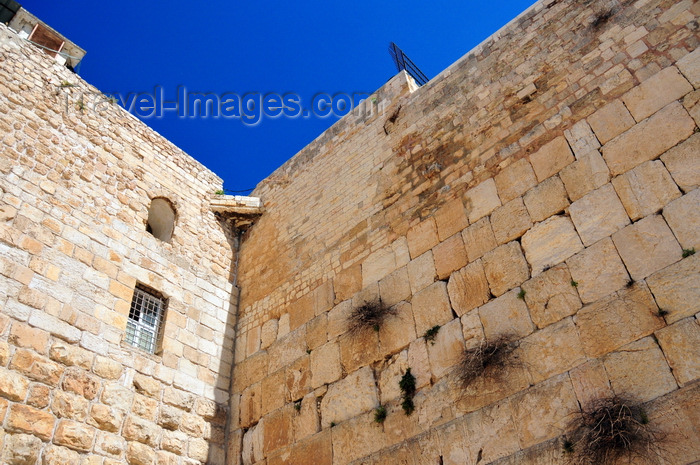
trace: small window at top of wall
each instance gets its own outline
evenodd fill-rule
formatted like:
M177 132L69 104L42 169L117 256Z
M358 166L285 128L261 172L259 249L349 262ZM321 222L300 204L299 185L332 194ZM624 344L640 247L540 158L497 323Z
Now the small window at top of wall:
M150 353L156 353L158 348L162 323L167 307L167 299L159 292L137 283L134 292L128 317L125 338L126 343Z
M152 201L148 211L148 216L146 230L155 237L163 241L169 242L173 234L176 216L176 212L171 202L165 198L154 198Z

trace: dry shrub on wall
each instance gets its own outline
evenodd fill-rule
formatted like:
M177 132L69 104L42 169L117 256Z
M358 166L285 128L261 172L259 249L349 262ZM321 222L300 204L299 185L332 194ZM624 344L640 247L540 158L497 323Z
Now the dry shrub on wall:
M491 340L484 340L479 346L465 350L460 361L455 369L457 378L463 388L467 388L471 383L484 374L487 370L491 371L513 366L518 363L518 359L513 353L520 344L511 335L503 335Z
M564 444L565 450L569 456L569 463L573 465L612 465L624 463L645 464L659 464L662 450L659 444L664 438L663 434L652 427L644 410L639 404L620 397L611 397L597 400L581 412L577 413L569 423Z
M389 315L396 315L396 309L386 306L380 299L372 301L366 302L352 310L348 317L348 331L352 334L357 334L370 328L376 331L378 331Z

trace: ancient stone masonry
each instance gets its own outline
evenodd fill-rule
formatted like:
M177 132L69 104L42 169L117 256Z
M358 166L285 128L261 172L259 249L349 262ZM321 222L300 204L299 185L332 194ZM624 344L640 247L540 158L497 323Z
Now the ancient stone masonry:
M81 107L79 95L97 91L52 58L0 25L0 422L0 463L12 465L49 464L93 465L225 463L225 435L232 361L236 293L231 283L234 232L209 210L210 196L223 185L220 179L122 109L105 101L99 109ZM151 288L167 300L161 338L153 355L127 344L130 308L136 285ZM159 240L146 231L152 199L160 199L160 204L175 210L176 218L170 241Z
M543 0L418 90L401 73L374 94L385 110L346 116L260 184L254 192L265 203L265 213L242 239L238 280L240 295L232 383L229 464L517 464L566 463L571 456L567 426L576 413L614 395L642 404L649 425L663 432L666 463L689 464L699 460L700 377L700 260L693 250L700 250L700 57L697 1L623 1ZM460 367L468 349L489 347L505 337L509 355L466 384L460 381ZM349 332L348 315L363 303L380 300L394 309L375 331ZM409 368L416 379L415 412L405 416L399 382ZM375 408L386 408L386 420L375 423Z
M614 396L633 402L639 425L648 426L665 464L690 464L700 461L700 253L700 50L699 3L688 0L542 0L420 89L401 73L378 90L361 113L347 115L256 187L254 199L215 196L222 180L120 108L108 102L87 109L79 95L98 91L14 32L0 27L0 465L147 465L367 465L562 464L585 450L569 426L573 418ZM350 332L349 316L365 303L383 313L365 327ZM145 316L158 313L164 315L159 335Z

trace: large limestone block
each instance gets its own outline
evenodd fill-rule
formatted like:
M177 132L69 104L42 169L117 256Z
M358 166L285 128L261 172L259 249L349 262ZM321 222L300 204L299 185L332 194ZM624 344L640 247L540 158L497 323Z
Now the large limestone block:
M543 146L536 152L530 155L529 160L533 167L538 181L540 182L562 170L566 166L574 161L574 156L566 140L563 136L559 136Z
M136 442L129 442L126 451L126 460L129 465L152 465L157 457L155 451L152 447Z
M394 353L402 348L407 347L410 342L416 338L415 324L413 315L412 304L405 302L401 302L395 306L396 315L388 315L386 323L381 326L379 333L381 352L385 355Z
M328 340L331 341L335 340L339 336L343 334L347 331L347 320L353 308L351 300L347 300L340 303L328 312L328 323L327 328L328 336Z
M468 190L465 194L464 204L468 213L468 218L470 223L474 223L483 217L490 214L496 208L501 205L501 201L498 196L495 182L492 177Z
M695 254L650 276L646 281L660 309L668 312L665 318L668 323L672 323L700 312L700 254Z
M680 191L661 161L655 160L644 163L612 180L613 185L628 215L633 221L656 212L673 200L681 196Z
M564 185L558 176L552 176L527 192L523 199L529 213L533 221L537 222L542 221L564 210L569 204L566 191Z
M663 210L663 215L683 249L695 249L700 252L700 188L695 190L676 200L667 205Z
M307 292L303 296L291 303L288 308L289 320L289 330L293 331L306 323L315 316L313 293ZM247 336L248 342L248 355L254 354L261 347L261 326L256 326L249 331Z
M51 413L33 408L22 404L14 404L10 406L5 423L5 429L18 432L32 434L47 442L52 437L55 422L55 418Z
M431 372L426 341L421 337L412 342L409 346L408 355L408 366L410 366L412 374L416 379L416 387L419 389L424 386L428 385L431 381Z
M257 462L264 460L263 444L264 430L264 421L246 431L242 439L242 450L241 452L243 465L251 465Z
M408 349L401 352L390 357L383 369L378 373L379 379L379 385L381 396L380 402L385 405L389 402L399 399L402 394L399 383L403 375L409 367L408 360Z
M64 447L51 445L46 448L46 449L42 455L43 462L47 465L74 465L80 463L80 455L76 452Z
M661 350L652 337L647 337L629 344L605 356L604 361L605 368L610 378L612 388L616 395L631 398L641 402L645 402L656 398L677 389L677 385Z
M696 89L700 88L700 49L697 49L686 55L677 62L676 65L684 76Z
M3 462L9 465L33 465L37 463L40 451L43 445L42 441L37 437L25 434L7 434L4 439L4 446L2 450L2 456Z
M407 267L411 292L415 294L434 282L436 278L436 271L433 256L433 252L429 250L425 253L412 260L408 263Z
M375 283L389 274L396 269L396 258L393 250L390 245L371 253L362 264L362 278L363 287L365 287Z
M602 149L603 156L613 176L621 174L646 161L654 159L692 134L696 124L679 102L670 104L646 120L641 122L604 145Z
M450 371L456 364L460 362L465 347L461 324L459 319L455 319L440 328L434 340L427 345L431 368L434 379L440 379Z
M269 456L271 452L286 446L293 442L292 415L293 407L289 404L287 407L275 411L264 418L264 425L263 448L265 454Z
M522 284L522 288L525 292L525 300L530 311L531 317L535 325L540 329L575 313L582 305L576 289L571 283L571 277L568 268L565 264L560 264L536 276Z
M470 262L482 257L486 253L496 248L497 244L491 226L489 218L485 217L465 229L462 234L468 258Z
M29 385L29 381L18 373L0 367L0 396L1 396L12 401L16 401L23 402L26 398Z
M436 211L434 216L437 228L439 241L444 241L448 238L460 232L467 227L469 223L465 209L461 199L453 199L441 207Z
M384 304L391 306L409 298L411 294L411 290L408 271L407 267L405 266L398 269L384 278L379 282L380 296Z
M685 141L677 146L669 150L660 157L676 183L686 193L691 191L700 186L700 155L700 133L696 133Z
M421 255L439 243L436 223L434 217L430 217L409 229L407 233L407 238L408 246L411 258L415 258Z
M501 336L512 336L523 337L533 332L534 326L530 318L528 310L524 300L518 297L520 289L516 288L480 307L479 314L487 340L494 340Z
M587 360L585 355L575 326L571 318L567 318L532 334L521 342L523 362L527 368L534 383L538 383L551 377L565 372Z
M299 359L285 370L285 382L287 391L286 396L287 400L295 401L301 398L312 389L312 377L310 357L304 357Z
M604 366L600 359L593 359L570 370L569 374L578 400L581 406L586 406L591 405L597 400L610 397L614 395Z
M82 452L86 452L91 449L95 433L95 429L84 424L68 420L61 420L58 425L54 437L54 443L63 446ZM150 447L155 447L156 443L149 443Z
M640 280L667 266L676 262L682 258L682 250L667 224L660 215L653 215L645 218L619 231L611 237L633 280Z
M450 321L453 317L447 290L447 283L438 281L413 296L412 303L412 307L415 324L415 331L417 335L422 335L429 329L436 325L441 325Z
M572 413L578 411L579 407L568 374L564 374L538 384L527 390L512 397L511 402L514 423L518 429L518 435L521 447L526 448L555 437L561 434L571 417Z
M493 295L498 296L519 285L529 278L529 267L518 242L514 241L507 244L502 245L484 255L482 260L486 277Z
M571 204L569 211L572 220L584 244L590 246L599 240L612 234L630 223L629 218L612 185L606 184Z
M668 104L683 97L686 93L690 92L694 89L673 65L660 71L626 93L622 99L636 121L640 121L650 116Z
M521 241L525 255L532 268L532 275L536 275L547 269L560 263L580 251L583 247L581 240L575 230L570 219L564 216L554 216L536 225L524 235Z
M570 128L564 131L564 134L574 154L577 159L583 155L592 151L596 151L600 147L600 143L594 134L588 123L584 120L580 120Z
M499 196L504 203L508 202L513 199L521 196L531 188L535 186L537 182L534 171L532 167L527 159L520 159L505 168L494 177L495 182Z
M379 334L371 328L367 328L357 333L347 333L338 340L340 349L341 364L345 372L352 372L356 370L360 367L366 366L382 358L379 346Z
M517 430L513 418L513 409L509 400L505 400L492 405L488 406L465 416L463 420L465 432L468 439L467 445L472 461L466 461L461 463L476 463L476 459L481 456L483 463L490 463L496 459L510 455L520 449Z
M589 303L594 302L624 287L629 283L630 278L611 239L606 237L567 260L572 279L577 283L576 289L583 303Z
M327 329L327 316L325 312L310 321L307 325L306 334L306 342L308 350L312 350L327 342L328 338Z
M333 465L346 465L362 457L368 456L386 447L385 438L380 432L379 426L373 422L373 411L338 425L332 430L333 454Z
M436 273L439 279L445 279L455 270L460 269L468 263L466 251L461 234L455 234L439 244L432 249Z
M297 359L306 355L306 327L301 327L296 330L291 332L286 336L270 346L268 351L269 357L269 364L268 368L270 373L274 372L290 364Z
M339 423L374 409L379 404L373 371L370 367L364 367L350 374L343 379L330 385L321 403L321 421L323 429L329 427L331 423L339 424Z
M281 369L276 372L263 379L261 382L261 394L262 398L261 405L261 413L264 415L283 406L286 401L286 374L285 369Z
M331 430L326 430L302 441L296 442L288 449L281 453L270 456L267 461L267 465L305 464L322 465L332 465L333 461L332 442Z
M604 144L615 137L634 126L635 122L633 118L623 103L619 100L615 100L593 113L587 120L600 142Z
M673 374L679 385L683 386L692 382L700 378L700 325L696 319L691 317L681 320L670 326L663 328L655 333L665 357L669 364Z
M648 335L664 326L663 319L658 316L658 309L648 288L642 284L635 284L599 301L582 308L574 317L585 352L590 357L598 357L614 350L628 343Z
M240 426L246 428L256 423L261 418L261 401L262 397L261 392L261 383L258 382L244 390L241 395L240 408Z
M516 198L493 211L491 217L492 228L497 242L500 244L506 243L519 237L532 226L532 221L524 204L522 198Z
M315 393L310 393L300 400L300 408L296 404L294 408L298 412L293 416L292 420L294 428L294 434L295 442L314 434L320 431L320 421L317 409L317 399Z
M607 184L610 179L610 174L607 165L598 151L591 151L578 157L577 161L566 167L560 172L560 176L566 188L569 198L573 201L578 200L589 192Z
M53 386L57 385L64 371L63 367L55 363L44 357L38 355L31 351L23 349L18 349L15 353L10 364L10 369L15 370L34 380Z
M336 296L336 304L350 298L362 288L362 276L361 265L358 263L339 272L334 279L334 288Z
M487 302L490 297L490 292L488 284L481 260L476 260L465 267L452 273L448 282L447 288L451 304L456 313L460 316L464 315L469 311Z

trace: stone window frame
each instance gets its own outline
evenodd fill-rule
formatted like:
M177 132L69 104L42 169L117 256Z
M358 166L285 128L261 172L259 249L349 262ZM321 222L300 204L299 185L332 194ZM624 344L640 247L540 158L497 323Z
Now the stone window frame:
M128 346L150 354L159 354L162 350L162 333L169 300L163 293L138 282L135 287L131 303L123 341Z

